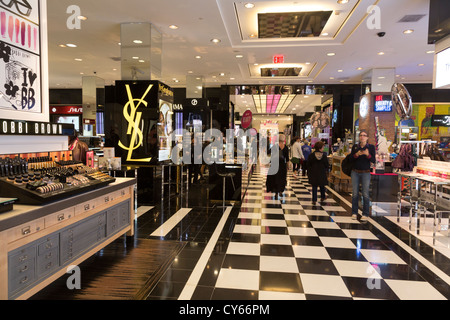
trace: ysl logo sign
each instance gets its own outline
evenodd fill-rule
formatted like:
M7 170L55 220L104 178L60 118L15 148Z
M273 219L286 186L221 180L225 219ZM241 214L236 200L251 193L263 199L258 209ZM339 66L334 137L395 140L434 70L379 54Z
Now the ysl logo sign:
M134 99L129 85L126 85L127 96L129 100L124 107L123 112L124 118L128 121L128 126L127 135L131 135L130 145L127 147L119 140L119 146L123 149L128 151L127 161L138 162L150 162L151 158L133 159L133 151L139 148L143 141L143 135L142 131L139 126L141 122L142 112L137 112L138 108L143 104L146 108L148 106L148 102L144 100L154 85L149 85L149 86L143 95L140 99Z

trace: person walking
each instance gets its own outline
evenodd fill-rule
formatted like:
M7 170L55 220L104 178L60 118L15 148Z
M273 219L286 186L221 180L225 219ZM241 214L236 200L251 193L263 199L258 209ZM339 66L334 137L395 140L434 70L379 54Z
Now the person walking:
M368 143L368 134L366 130L361 130L359 136L360 142L352 147L350 160L353 162L353 169L351 174L352 186L352 219L356 220L359 206L360 186L361 184L363 203L363 213L360 221L364 222L368 220L369 215L370 203L369 187L370 187L371 176L370 171L371 163L375 164L376 158L374 145Z
M326 153L324 153L324 143L320 141L317 141L314 146L315 151L308 156L307 164L308 180L312 187L312 203L315 205L317 201L317 188L320 187L321 198L321 202L326 200L325 186L328 185L328 181L327 174L329 165Z
M286 137L283 133L279 137L279 142L274 145L271 150L271 161L269 170L266 181L266 186L267 192L271 192L275 194L278 198L282 198L287 182L287 164L289 160L289 151L286 145ZM274 152L276 150L279 152Z
M312 149L308 141L305 140L305 141L302 147L302 151L305 161L303 161L302 166L302 176L306 176L307 172L307 169L306 160L310 157L308 156L312 153Z
M294 143L292 147L292 156L293 170L294 178L300 169L301 164L303 163L305 159L302 150L302 146L300 137L296 137Z

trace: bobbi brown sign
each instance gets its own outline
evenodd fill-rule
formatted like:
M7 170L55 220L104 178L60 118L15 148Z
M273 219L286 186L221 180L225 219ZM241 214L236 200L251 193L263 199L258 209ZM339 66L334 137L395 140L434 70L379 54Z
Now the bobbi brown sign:
M73 124L59 124L40 122L33 122L16 120L12 120L0 119L0 135L27 135L62 136L66 135L67 136L73 134L74 130Z

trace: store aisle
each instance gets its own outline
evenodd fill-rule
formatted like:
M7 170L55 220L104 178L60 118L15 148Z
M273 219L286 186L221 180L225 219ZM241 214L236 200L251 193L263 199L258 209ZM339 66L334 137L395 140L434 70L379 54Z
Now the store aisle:
M312 206L310 186L305 179L295 179L289 174L289 182L283 198L279 200L265 192L265 175L264 171L253 176L252 181L234 224L231 237L227 243L220 243L216 250L212 250L207 263L199 266L193 272L199 273L197 283L188 283L183 287L190 287L189 294L180 294L179 299L279 300L303 299L434 299L446 299L450 297L449 286L435 281L426 281L417 271L417 265L412 266L414 259L404 259L391 249L391 244L381 240L372 230L371 224L352 220L350 216L350 208L333 193L329 192L327 201ZM157 293L162 292L161 287L150 295L149 299L165 298Z

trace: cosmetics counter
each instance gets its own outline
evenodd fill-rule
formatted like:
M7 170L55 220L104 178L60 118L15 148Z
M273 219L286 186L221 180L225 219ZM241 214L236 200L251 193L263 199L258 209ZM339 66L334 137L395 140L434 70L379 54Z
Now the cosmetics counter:
M78 162L70 160L70 156L65 152L44 152L46 153L3 155L0 162L0 299L27 299L67 272L69 266L78 265L116 239L125 234L131 237L134 233L135 178L114 178L107 174Z

